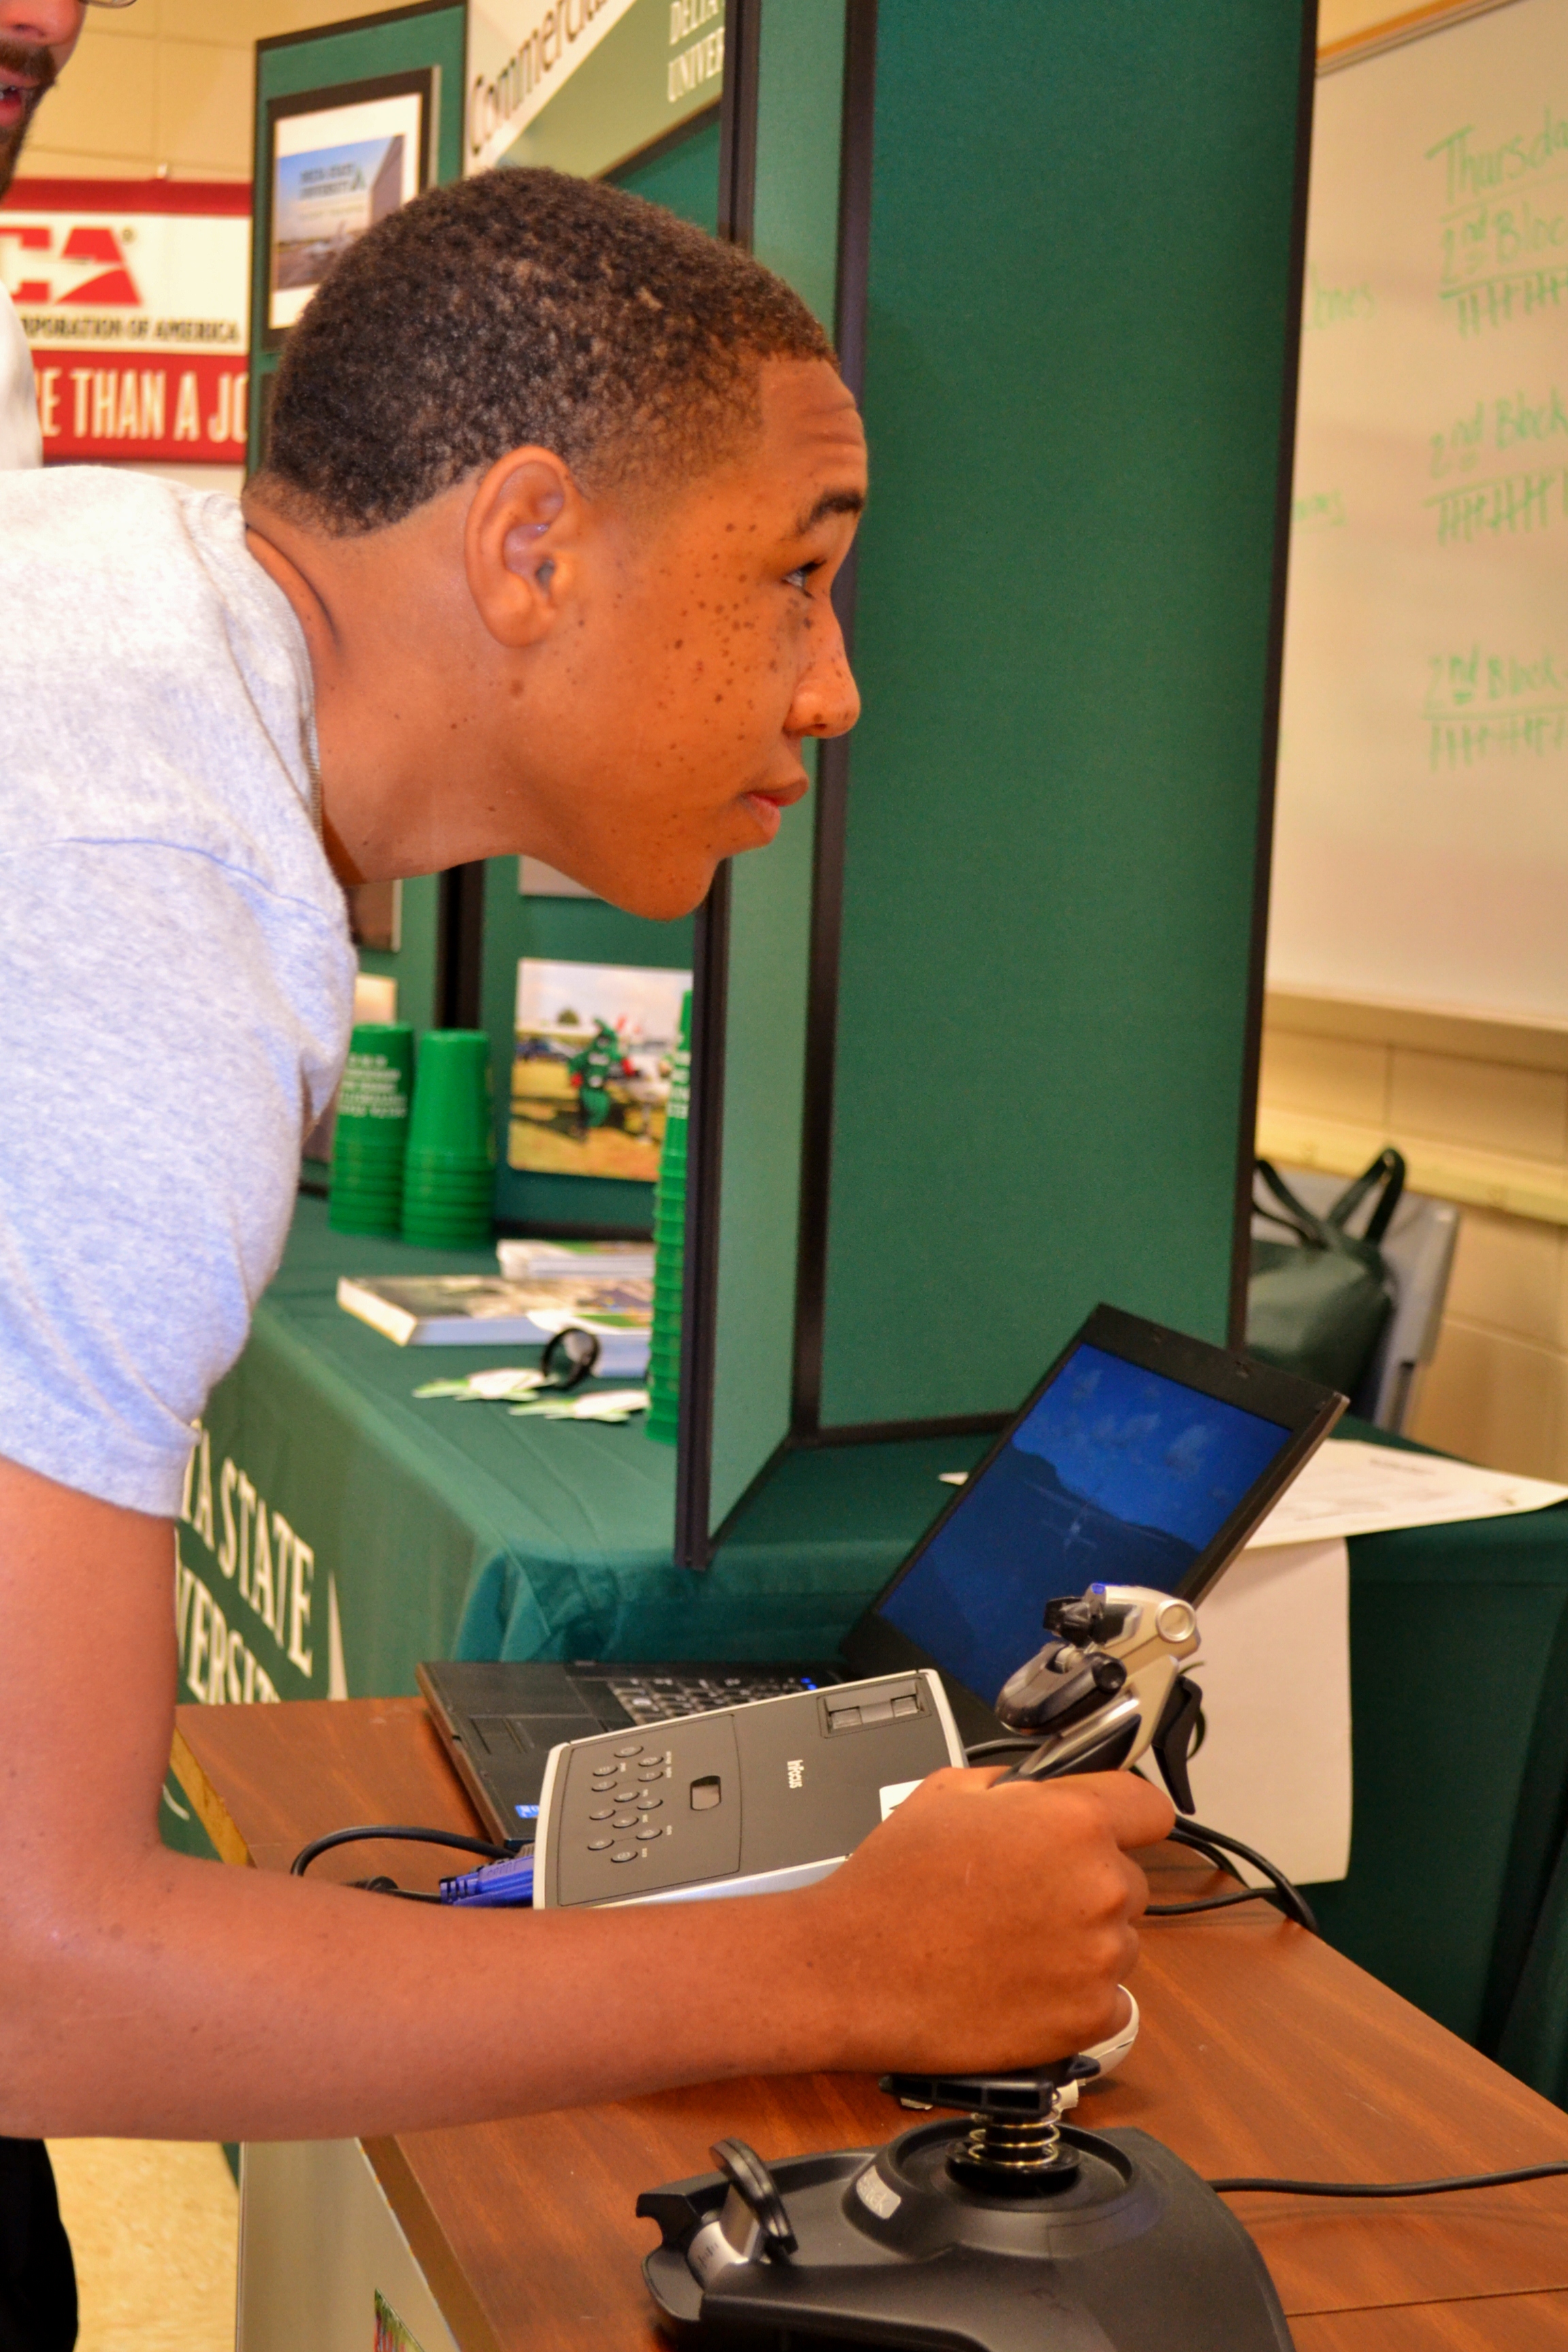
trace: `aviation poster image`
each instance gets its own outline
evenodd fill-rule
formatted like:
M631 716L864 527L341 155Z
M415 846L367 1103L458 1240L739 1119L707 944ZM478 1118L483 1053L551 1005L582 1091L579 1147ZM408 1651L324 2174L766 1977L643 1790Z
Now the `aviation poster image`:
M370 227L418 192L424 140L424 99L419 91L411 91L314 111L278 117L274 130L270 273L268 326L284 330L297 320L334 259Z

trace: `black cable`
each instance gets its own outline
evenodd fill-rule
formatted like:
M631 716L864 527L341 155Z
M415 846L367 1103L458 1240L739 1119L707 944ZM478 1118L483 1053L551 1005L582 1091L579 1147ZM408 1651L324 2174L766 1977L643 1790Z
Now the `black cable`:
M1150 1904L1143 1916L1151 1917L1182 1916L1235 1906L1253 1899L1269 1902L1313 1933L1318 1933L1315 1918L1300 1893L1265 1858L1220 1832L1202 1830L1196 1823L1180 1817L1170 1840L1200 1854L1215 1868L1239 1879L1240 1874L1219 1849L1222 1845L1238 1853L1267 1873L1272 1885L1259 1888L1244 1884L1240 1891L1174 1904Z
M1177 1903L1147 1905L1144 1916L1157 1917L1178 1916L1230 1907L1253 1900L1277 1901L1272 1888L1256 1888L1244 1882L1239 1891ZM1193 1834L1176 1841L1201 1855L1224 1874L1238 1878L1240 1874L1216 1846Z
M298 1853L290 1865L290 1874L303 1876L313 1861L331 1849L356 1841L398 1841L443 1846L478 1854L489 1861L510 1860L513 1849L504 1845L446 1831L396 1824L370 1824L342 1829L310 1843Z
M1191 1850L1200 1854L1210 1863L1212 1866L1232 1876L1238 1875L1232 1864L1218 1848L1195 1836L1190 1836L1178 1841Z
M1286 1916L1315 1936L1320 1932L1314 1915L1303 1895L1275 1864L1239 1840L1208 1827L1189 1817L1179 1816L1170 1840L1208 1855L1206 1850L1216 1846L1251 1864L1268 1878ZM1267 1899L1273 1899L1266 1890L1256 1890Z
M358 1889L374 1892L419 1903L431 1904L443 1907L442 1897L438 1895L403 1888L388 1876L382 1875L376 1877L346 1883Z
M1259 1900L1276 1904L1277 1899L1272 1889L1244 1885L1239 1891L1174 1904L1147 1905L1142 1916L1148 1917L1172 1917L1217 1910Z
M1234 1906L1253 1900L1268 1901L1313 1935L1320 1933L1314 1914L1298 1889L1268 1859L1239 1842L1179 1814L1170 1840L1199 1853L1215 1868L1236 1877L1242 1876L1218 1849L1223 1849L1254 1864L1271 1883L1258 1889L1244 1884L1240 1892L1173 1904L1147 1906L1143 1916L1151 1918L1181 1916ZM1039 1740L1022 1737L998 1738L965 1747L965 1758L970 1762L990 1754L1036 1748Z
M1253 2191L1344 2198L1395 2198L1428 2194L1439 2194L1505 2186L1568 2174L1568 2161L1558 2161L1499 2172L1417 2181L1382 2183L1337 2182L1249 2177L1213 2179L1205 2184L1218 2193Z

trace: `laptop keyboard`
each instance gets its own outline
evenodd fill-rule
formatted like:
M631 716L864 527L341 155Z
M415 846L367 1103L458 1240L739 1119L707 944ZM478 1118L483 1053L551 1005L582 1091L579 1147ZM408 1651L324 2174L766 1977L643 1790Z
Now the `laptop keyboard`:
M611 1693L635 1722L652 1722L696 1715L759 1699L767 1699L822 1686L810 1679L782 1674L741 1674L721 1676L669 1675L616 1676L613 1669L599 1669Z

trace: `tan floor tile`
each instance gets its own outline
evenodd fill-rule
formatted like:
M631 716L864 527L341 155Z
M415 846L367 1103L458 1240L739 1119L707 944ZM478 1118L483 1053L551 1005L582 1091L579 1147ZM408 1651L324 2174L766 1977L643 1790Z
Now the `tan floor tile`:
M1563 1228L1542 1223L1467 1207L1463 1213L1446 1311L1458 1319L1557 1349L1568 1345L1568 1300L1564 1295Z
M1447 1318L1423 1389L1411 1434L1423 1444L1490 1467L1540 1477L1562 1477L1565 1465L1564 1444L1568 1432L1562 1407L1568 1382L1568 1366L1554 1352Z
M1385 1123L1388 1049L1381 1045L1306 1034L1300 1032L1267 1029L1263 1038L1259 1096L1265 1104L1380 1128Z
M81 2318L78 2352L234 2352L238 2199L222 2149L212 2144L79 2139L49 2143L62 2210L77 2268Z
M1568 1077L1560 1073L1486 1063L1395 1047L1392 1050L1389 1107L1393 1129L1486 1150L1561 1162L1568 1151Z

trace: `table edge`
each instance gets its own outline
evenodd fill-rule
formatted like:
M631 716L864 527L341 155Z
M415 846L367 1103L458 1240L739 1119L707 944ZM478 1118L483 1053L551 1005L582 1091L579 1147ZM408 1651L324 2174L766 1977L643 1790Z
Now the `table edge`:
M255 1867L252 1856L232 1818L176 1723L172 1738L170 1769L222 1862L237 1866Z

